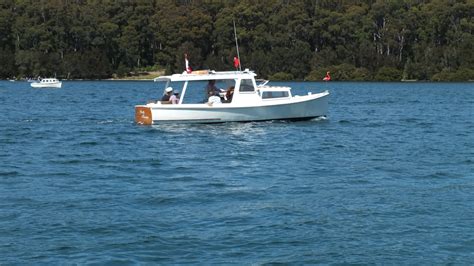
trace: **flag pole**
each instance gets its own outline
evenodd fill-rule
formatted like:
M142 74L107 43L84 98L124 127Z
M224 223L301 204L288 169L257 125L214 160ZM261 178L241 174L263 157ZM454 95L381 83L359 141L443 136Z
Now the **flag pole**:
M239 62L239 70L242 71L241 66L241 64L240 57L238 44L237 37L235 22L235 19L233 19L234 34L235 38L236 47L237 51L237 55Z

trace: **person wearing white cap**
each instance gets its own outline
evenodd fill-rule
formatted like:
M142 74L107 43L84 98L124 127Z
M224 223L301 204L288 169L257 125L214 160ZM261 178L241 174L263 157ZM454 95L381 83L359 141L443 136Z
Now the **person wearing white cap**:
M168 87L165 89L165 93L161 99L161 103L164 104L169 104L171 103L170 98L172 94L173 90L173 88L172 87Z

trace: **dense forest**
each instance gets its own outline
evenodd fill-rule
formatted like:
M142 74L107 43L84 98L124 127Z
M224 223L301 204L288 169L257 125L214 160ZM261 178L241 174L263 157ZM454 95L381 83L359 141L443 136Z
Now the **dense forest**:
M280 0L241 1L145 0L128 1L74 0L0 0L0 78L50 76L66 79L97 79L129 75L132 71L163 70L167 73L183 72L184 68L184 54L187 52L192 69L233 70L232 60L236 53L233 20L236 24L242 66L256 71L260 77L276 79L320 80L330 70L334 80L474 80L474 0L302 0L298 1Z

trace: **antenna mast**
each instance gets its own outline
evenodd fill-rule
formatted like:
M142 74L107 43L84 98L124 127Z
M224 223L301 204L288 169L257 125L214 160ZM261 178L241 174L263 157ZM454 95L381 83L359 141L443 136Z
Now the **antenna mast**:
M237 51L237 55L239 62L239 70L242 71L241 66L241 64L240 57L238 44L237 37L235 22L234 18L233 21L234 32L236 47Z

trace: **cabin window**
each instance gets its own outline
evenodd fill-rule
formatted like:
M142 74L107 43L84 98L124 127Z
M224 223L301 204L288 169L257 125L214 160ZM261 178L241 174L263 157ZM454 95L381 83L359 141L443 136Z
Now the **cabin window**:
M179 98L182 98L182 104L191 104L206 103L208 100L207 89L209 82L208 80L198 80L196 81L189 81L184 95L183 94L183 89L185 82L177 81L171 82L167 84L164 82L160 85L161 89L159 94L158 99L162 97L167 86L170 87L179 92ZM215 81L215 86L220 93L223 102L226 100L224 96L229 89L235 87L236 81L235 79L219 79Z
M289 96L289 95L288 91L266 91L262 92L262 99L280 98L285 98Z
M241 92L253 92L255 90L254 87L253 83L251 79L242 79L241 82L239 90Z

